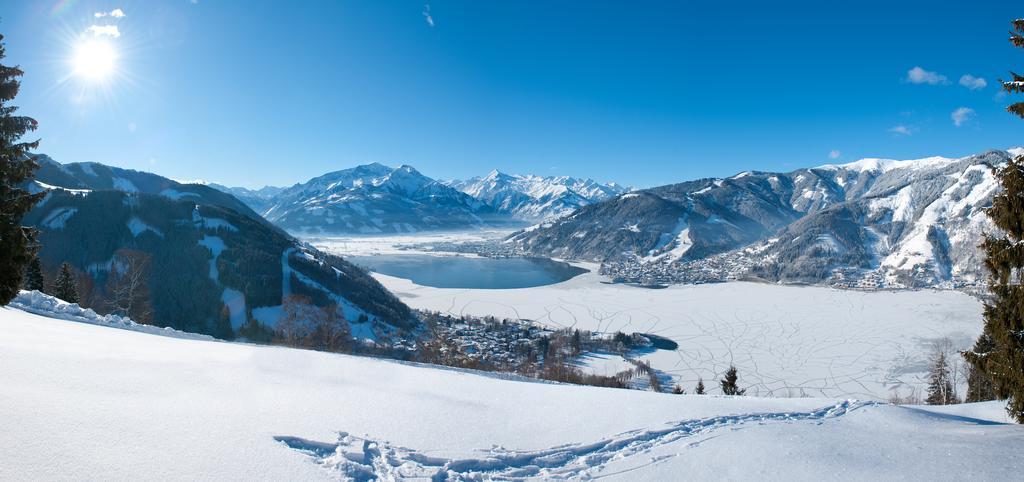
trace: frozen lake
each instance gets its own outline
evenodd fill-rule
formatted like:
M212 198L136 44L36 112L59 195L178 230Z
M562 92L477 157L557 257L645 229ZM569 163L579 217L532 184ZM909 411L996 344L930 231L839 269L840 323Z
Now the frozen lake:
M593 264L573 263L591 271L565 281L536 287L511 289L437 288L418 283L408 278L377 273L373 275L410 307L454 314L482 315L533 320L555 328L570 327L605 332L623 331L655 334L679 343L676 350L657 350L642 357L691 392L698 378L702 378L711 393L718 393L717 381L731 363L740 370L740 383L752 395L789 397L818 396L885 400L892 396L921 395L925 386L929 359L936 345L943 345L952 362L962 362L956 350L970 348L982 327L982 304L964 293L934 290L869 292L741 282L703 285L676 285L660 290L608 283ZM397 254L388 238L362 239L318 240L317 246L338 254Z
M439 288L506 289L537 287L565 281L588 271L582 268L544 258L492 258L457 256L436 256L425 254L383 254L364 256L346 256L347 260L376 273L407 279L419 285Z

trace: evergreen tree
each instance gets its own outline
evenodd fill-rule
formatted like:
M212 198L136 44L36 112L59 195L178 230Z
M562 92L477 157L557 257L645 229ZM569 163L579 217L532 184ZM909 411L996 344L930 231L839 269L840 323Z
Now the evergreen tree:
M31 177L37 166L27 152L38 147L38 141L19 142L27 132L37 129L36 121L28 117L14 115L18 107L9 104L18 94L22 72L19 67L0 64L0 209L0 277L0 306L8 304L17 294L22 284L22 276L34 253L35 231L21 225L21 218L42 198L42 193L32 194L19 187ZM5 48L0 34L0 61L5 57Z
M26 269L24 280L24 289L29 290L44 291L44 280L40 261L37 255L33 257Z
M1024 423L1024 335L1024 267L1024 206L1024 156L1018 156L995 171L1003 191L995 196L987 214L1000 232L987 235L982 245L986 255L985 263L990 272L989 279L990 302L986 303L984 313L985 323L983 335L991 337L991 350L984 352L969 351L963 354L975 370L987 376L996 397L1009 399L1006 411L1020 423ZM1024 76L1011 72L1012 80L1002 82L1003 89L1010 94L1024 92ZM1013 21L1010 42L1017 47L1024 47L1024 19ZM1006 108L1014 114L1024 118L1024 103L1016 103Z
M58 298L69 303L78 303L79 299L78 300L77 284L73 273L69 264L65 262L62 264L60 272L54 284L54 290L53 295Z
M738 382L738 374L735 366L731 366L727 371L724 379L720 381L723 394L728 395L744 395L746 390L744 389L739 389L737 382Z
M1006 165L996 171L1002 190L994 198L987 214L999 231L987 235L982 245L986 255L985 264L989 271L989 290L991 297L984 307L984 335L990 336L991 348L986 352L965 351L964 356L974 369L984 373L992 383L995 397L1009 400L1007 411L1019 422L1024 422L1024 339L1020 335L1024 329L1024 270L1024 203L1024 157L1017 157L1008 161ZM983 341L979 340L976 348L984 349Z
M685 394L685 390L679 385L677 383L674 387L673 392L675 394Z
M1024 48L1024 19L1019 19L1011 22L1010 41L1014 46ZM1012 80L1006 81L1001 81L1004 90L1009 93L1024 93L1024 77L1014 72L1010 72ZM1023 118L1024 118L1024 102L1017 102L1007 107L1007 111Z
M976 342L972 350L963 354L968 361L967 368L967 390L965 402L976 402L992 400L996 398L991 380L986 373L973 363L970 363L971 356L969 353L979 357L983 357L990 353L994 347L994 343L991 336L984 332Z
M925 401L930 405L945 405L957 403L956 397L950 374L949 366L944 352L939 351L935 356L929 378L928 395Z
M695 389L695 393L699 395L703 395L706 393L705 390L705 386L703 381L701 377L699 377L698 382Z

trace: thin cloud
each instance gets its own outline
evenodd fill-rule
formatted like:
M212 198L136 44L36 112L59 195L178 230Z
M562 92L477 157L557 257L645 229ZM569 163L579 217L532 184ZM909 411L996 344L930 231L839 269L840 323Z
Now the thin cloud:
M108 12L97 12L93 15L97 18L110 17L117 18L121 18L125 17L125 13L119 8L114 9Z
M430 8L429 4L425 4L422 14L424 17L427 24L431 27L435 27L435 23L430 12Z
M898 136L910 136L917 132L918 128L901 124L888 129L888 132Z
M841 152L838 150L831 150L828 154L828 158L833 160L837 159L841 156Z
M970 90L977 90L985 88L987 86L987 82L984 78L976 77L970 74L964 74L959 80L959 84L964 87L968 88Z
M86 30L94 36L107 36L117 38L121 35L117 26L115 25L92 25Z
M944 85L949 83L948 78L936 72L926 70L918 66L915 66L907 72L906 81L915 84Z
M968 122L976 116L976 113L973 109L965 107L960 107L952 112L951 117L955 126L959 127Z

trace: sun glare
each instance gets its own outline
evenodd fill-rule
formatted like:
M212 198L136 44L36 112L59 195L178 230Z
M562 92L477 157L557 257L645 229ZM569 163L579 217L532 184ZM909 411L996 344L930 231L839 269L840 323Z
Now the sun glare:
M93 81L104 80L114 71L117 59L117 54L113 46L106 42L99 40L89 40L81 42L75 49L73 59L74 75Z

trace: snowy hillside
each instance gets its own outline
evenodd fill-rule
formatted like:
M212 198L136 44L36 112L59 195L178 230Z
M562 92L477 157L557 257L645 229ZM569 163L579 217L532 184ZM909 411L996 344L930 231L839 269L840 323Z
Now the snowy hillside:
M786 173L744 172L729 178L692 181L625 194L584 208L570 216L514 235L510 241L534 253L623 264L608 270L614 278L640 282L694 282L742 278L748 276L795 282L832 282L845 285L876 286L957 286L978 284L985 280L977 246L985 229L990 227L984 213L998 187L990 168L1003 164L1011 155L1003 151L992 151L959 159L933 158L905 161L867 159L844 165L829 165Z
M0 307L0 384L10 396L0 396L0 480L35 480L67 478L185 480L396 480L419 477L437 480L600 478L615 480L742 479L785 475L788 480L964 479L1003 480L1023 470L1024 431L1017 425L1003 425L999 403L946 407L941 413L869 402L806 398L797 399L679 395L503 380L472 372L292 349L173 338L51 318Z
M599 183L590 179L579 179L567 176L510 175L494 170L486 176L446 182L451 186L494 207L499 212L508 214L520 220L533 222L553 219L567 215L583 206L605 200L629 190L615 183Z
M131 296L130 315L146 322L230 339L237 336L265 337L279 319L286 296L295 295L307 296L318 306L338 305L348 320L357 320L364 315L367 321L359 331L371 339L375 333L410 327L413 319L409 309L360 269L336 256L328 256L304 244L258 217L192 196L183 199L139 191L69 189L47 186L47 195L24 219L25 224L39 228L40 258L48 279L53 280L61 263L68 263L77 276L82 305L109 311L119 285L129 276L142 280ZM215 194L235 199L211 189Z
M290 231L319 234L356 233L408 233L427 230L464 229L483 227L492 221L493 209L478 200L423 175L409 165L394 168L374 163L323 175L283 190L264 202L268 207L261 214L272 222Z

